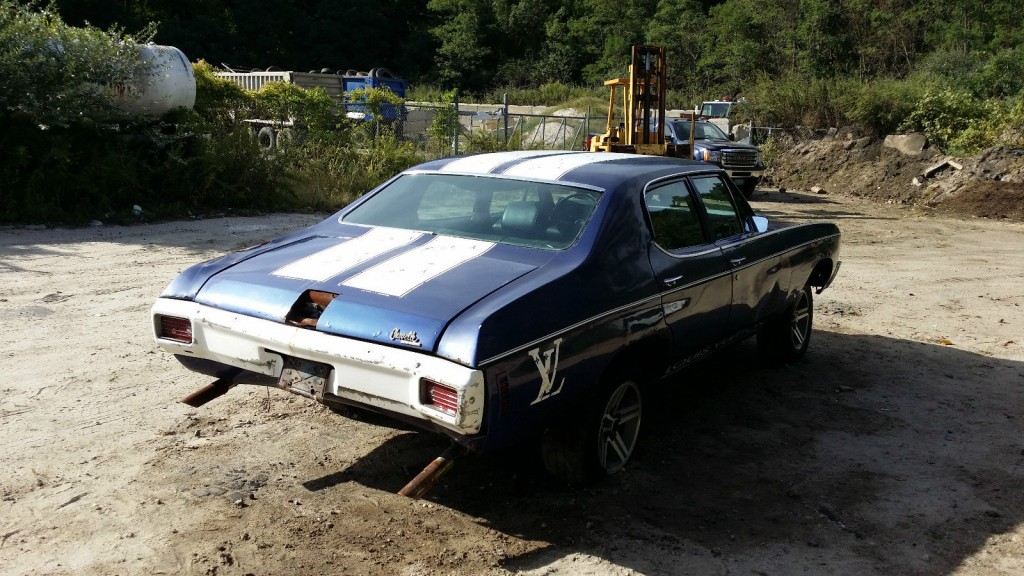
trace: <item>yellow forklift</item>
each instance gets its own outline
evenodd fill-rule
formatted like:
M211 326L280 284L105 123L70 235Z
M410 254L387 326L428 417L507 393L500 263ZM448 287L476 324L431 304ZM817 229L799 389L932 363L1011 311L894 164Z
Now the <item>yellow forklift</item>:
M606 132L591 139L590 152L614 152L692 158L692 146L666 143L665 133L666 119L666 72L665 51L663 47L648 45L633 45L628 78L616 78L604 81L604 85L609 87L609 99ZM618 122L616 116L616 103L620 87L622 94L622 107L625 117L623 122ZM694 142L693 134L695 122L691 122L691 135L689 142Z

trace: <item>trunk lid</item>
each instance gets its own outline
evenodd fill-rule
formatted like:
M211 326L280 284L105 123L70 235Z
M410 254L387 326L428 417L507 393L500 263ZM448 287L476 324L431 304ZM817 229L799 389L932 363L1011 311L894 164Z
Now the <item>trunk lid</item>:
M552 252L447 236L386 228L371 228L341 224L332 236L315 235L252 257L214 275L197 294L196 301L206 305L284 323L291 309L310 290L336 294L320 315L315 330L371 341L433 351L448 322L475 302L550 260Z

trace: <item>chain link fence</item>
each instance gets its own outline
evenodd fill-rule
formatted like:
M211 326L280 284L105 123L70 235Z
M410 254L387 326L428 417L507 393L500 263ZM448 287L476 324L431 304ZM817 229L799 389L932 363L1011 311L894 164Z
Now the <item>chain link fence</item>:
M537 114L512 111L507 101L499 106L463 105L456 101L449 104L440 104L407 102L399 132L404 140L414 143L425 154L438 157L468 153L514 150L584 150L595 118L588 109L581 114L572 109L553 114Z

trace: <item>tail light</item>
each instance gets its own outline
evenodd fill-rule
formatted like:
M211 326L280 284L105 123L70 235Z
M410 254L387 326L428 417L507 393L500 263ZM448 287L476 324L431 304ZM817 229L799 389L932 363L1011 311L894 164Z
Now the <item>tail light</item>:
M186 318L158 315L158 337L164 339L189 344L193 343L193 337L191 321Z
M425 405L431 406L440 411L454 416L458 410L458 390L434 381L423 378L420 382L421 386L421 403Z
M583 151L590 151L593 138L593 135L588 135L585 140Z

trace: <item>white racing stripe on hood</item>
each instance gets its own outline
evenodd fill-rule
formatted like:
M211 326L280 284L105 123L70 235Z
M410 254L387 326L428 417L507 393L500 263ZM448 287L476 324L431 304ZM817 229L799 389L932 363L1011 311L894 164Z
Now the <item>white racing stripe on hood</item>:
M580 153L570 153L553 156L530 159L512 166L502 173L511 176L533 178L545 180L557 180L572 170L591 164L626 158L636 159L637 155L633 154L611 153L604 152L596 153L578 152Z
M420 238L423 234L418 232L388 228L374 228L353 239L345 241L283 266L271 274L278 276L315 281L323 281L383 254L411 243Z
M439 236L425 244L402 253L376 265L344 281L341 285L390 296L403 297L421 285L465 263L482 255L492 248L495 244L491 242L444 236Z
M559 153L551 151L512 151L498 153L469 156L452 161L440 168L439 172L456 172L460 173L483 174L489 173L494 169L503 164L517 160L549 155Z

